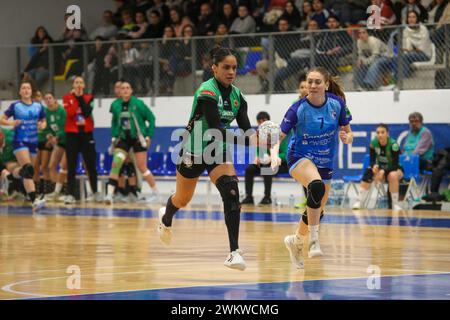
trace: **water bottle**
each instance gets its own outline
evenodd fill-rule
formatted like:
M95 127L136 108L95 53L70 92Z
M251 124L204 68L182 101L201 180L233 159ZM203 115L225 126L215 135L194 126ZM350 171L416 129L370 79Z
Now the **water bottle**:
M293 194L292 193L289 197L289 208L292 208L290 209L294 208L295 204L295 198Z

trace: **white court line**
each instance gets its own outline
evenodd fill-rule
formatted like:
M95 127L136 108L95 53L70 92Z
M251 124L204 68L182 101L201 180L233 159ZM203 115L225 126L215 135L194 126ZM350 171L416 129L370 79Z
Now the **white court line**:
M58 277L37 279L27 280L9 284L2 287L2 290L10 293L22 295L33 296L37 298L64 297L70 297L90 295L106 294L123 293L143 291L148 291L172 289L189 288L194 288L210 286L229 286L238 285L240 286L245 285L264 284L279 283L292 282L287 280L282 281L260 282L234 283L201 285L183 286L173 287L155 288L139 289L119 291L101 292L77 294L57 295L45 295L13 290L12 287L21 284L34 282L66 278L69 276L64 276L62 277ZM380 278L389 277L419 276L422 275L437 275L450 274L450 272L439 272L437 273L407 274L397 275L381 275ZM319 281L349 280L358 279L367 279L367 277L348 277L344 278L321 279L307 280L300 280L300 282ZM129 272L97 274L86 275L89 276L103 276L108 275L131 274L135 274L151 272L150 269L149 271ZM23 299L21 298L12 298L11 300Z

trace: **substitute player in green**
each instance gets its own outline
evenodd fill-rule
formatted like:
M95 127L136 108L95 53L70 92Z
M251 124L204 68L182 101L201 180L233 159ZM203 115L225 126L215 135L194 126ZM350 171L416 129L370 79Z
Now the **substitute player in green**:
M353 209L360 209L364 208L364 204L369 191L370 186L372 182L381 183L387 179L392 200L392 210L397 211L402 209L399 203L399 180L401 180L403 176L403 172L399 162L400 148L397 142L393 138L389 137L389 130L387 125L383 124L379 124L376 130L376 137L370 142L370 165L366 170L362 178L358 202L353 205Z
M115 189L118 185L119 174L126 159L131 149L133 149L135 156L138 169L155 194L157 193L155 180L147 165L147 151L151 143L155 128L155 118L153 113L145 104L142 100L132 95L133 91L129 82L123 81L121 85L121 98L114 101L111 107L112 119L112 143L114 146L113 161L108 184L107 194L105 198L105 203L112 205Z
M233 83L236 77L237 61L236 57L230 49L221 47L212 49L210 54L213 62L212 69L215 76L207 81L202 83L195 93L190 119L186 129L186 135L180 155L177 161L176 184L176 192L168 198L167 205L159 210L159 221L158 230L161 240L168 245L171 241L172 235L172 220L176 212L187 205L192 199L199 176L206 170L212 182L216 185L223 201L225 221L228 233L230 253L225 261L224 266L244 271L246 265L238 244L240 217L240 210L238 180L230 155L227 151L227 141L234 144L257 145L257 137L251 127L247 112L247 103L241 92ZM238 126L247 133L241 137L229 131L230 125L236 119Z

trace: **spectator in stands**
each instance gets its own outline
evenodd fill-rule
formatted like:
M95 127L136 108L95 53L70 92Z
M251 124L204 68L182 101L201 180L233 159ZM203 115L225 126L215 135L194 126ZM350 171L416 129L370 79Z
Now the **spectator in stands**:
M254 204L253 191L254 177L261 174L261 167L270 167L270 151L268 150L263 155L257 147L257 153L253 164L248 165L245 171L245 181L246 197L242 200L241 204ZM272 203L271 194L273 175L263 175L264 185L264 196L258 205L268 205ZM285 139L281 144L279 150L279 157L281 160L281 164L277 173L287 173L288 169L286 159L286 153L288 145L288 139ZM270 120L270 116L266 111L262 111L257 114L256 120L258 125L259 125L266 121Z
M39 49L39 51L34 54L27 65L24 71L24 75L31 78L35 82L37 86L40 90L49 78L49 53L48 44L52 42L49 37L43 39L42 44Z
M441 62L442 60L443 62L443 54L445 41L444 41L446 25L450 24L450 4L448 4L445 8L440 18L437 26L435 31L432 36L432 40L435 45L436 45L437 51L437 61ZM450 26L447 26L448 30L450 30Z
M419 17L419 21L425 24L428 20L428 13L424 6L420 3L422 1L418 0L405 0L405 5L402 10L401 13L401 23L403 24L407 24L407 18L408 12L413 11L417 12Z
M357 84L362 87L365 87L364 83L365 81L370 82L370 77L366 81L366 78L366 76L370 68L375 65L375 64L378 59L387 55L387 45L379 39L373 36L369 36L367 29L359 29L358 34L357 46L358 52L357 64L355 74Z
M254 33L256 30L256 23L253 17L249 15L249 11L247 7L244 5L240 5L238 8L238 17L234 20L232 25L230 29L230 34L239 34Z
M136 58L136 63L137 75L139 82L135 81L136 83L136 94L141 94L145 95L145 94L149 93L149 87L152 88L153 78L153 47L150 42L144 42L139 43L139 54L137 60ZM149 82L149 86L147 84L147 79Z
M109 94L109 87L110 83L109 72L105 65L105 60L107 53L108 55L109 46L103 43L104 39L98 35L95 41L95 50L93 54L94 56L87 68L88 70L87 81L92 89L93 95L104 94Z
M308 24L311 19L311 18L313 11L312 5L311 2L307 1L304 1L302 7L302 11L301 16L302 20L301 25L301 29L303 29L307 30L308 28Z
M171 25L175 32L176 37L182 37L182 31L185 26L189 25L193 24L192 23L188 17L182 15L181 10L177 7L172 7L170 10L170 22L169 24Z
M68 27L67 21L70 16L71 18L71 15L66 13L64 16L64 26L63 31L58 42L68 42L75 39L76 38L83 40L83 41L88 39L87 32L82 23L81 25L81 29L72 29ZM75 31L79 31L81 34L81 36L76 36L74 35Z
M76 60L70 67L69 71L67 73L66 78L74 75L81 76L83 69L83 63L84 59L83 48L79 43L84 41L83 34L80 29L73 30L72 39L68 41L67 49L63 52L62 57L62 64L64 71L69 60Z
M428 22L431 23L438 23L448 3L448 0L433 0L431 4L429 6L427 10L428 10Z
M135 13L140 12L146 15L146 12L151 8L152 4L153 1L149 0L136 0L135 7Z
M163 0L153 0L153 6L147 11L147 15L148 17L150 13L155 10L159 12L161 20L163 24L164 25L170 22L170 12L169 7L165 4Z
M202 73L202 78L203 82L204 82L212 78L214 76L211 66L212 68L212 59L210 55L208 54L204 54L202 57L201 62L203 74Z
M184 2L181 9L190 20L193 24L197 26L197 22L198 23L202 4L211 2L212 1L198 0L190 0L188 1L184 1ZM211 9L212 13L215 10Z
M31 38L30 42L32 46L29 47L29 54L31 58L35 53L39 52L39 45L43 44L45 38L51 39L50 40L50 42L53 42L51 37L49 35L47 30L43 26L39 26L36 30L34 35L33 38Z
M185 76L191 73L192 58L191 43L191 38L195 35L195 31L192 25L186 25L182 30L182 40L177 42L176 45L175 53L172 57L171 63L171 67L172 71L175 76Z
M317 21L321 29L325 29L327 26L327 20L330 15L329 11L324 8L324 5L323 0L313 0L312 4L313 12L311 15L311 19L313 19Z
M301 17L300 12L296 6L295 5L295 1L291 0L286 2L285 8L283 13L281 17L287 19L287 20L292 28L293 29L299 29L301 25Z
M128 33L128 36L134 39L139 39L143 38L149 24L148 23L147 18L145 14L141 12L136 12L135 17L135 19L137 27L133 28L131 32Z
M396 16L392 7L392 4L390 0L372 0L372 5L376 5L376 6L380 7L380 13L381 17L380 21L382 26L386 26L393 25L396 23Z
M405 140L403 147L403 152L407 155L415 154L419 155L420 159L420 170L429 170L432 163L434 152L434 140L431 131L423 125L423 117L421 113L417 112L413 112L408 117L410 126L410 130Z
M150 12L150 23L147 28L146 32L144 33L143 38L155 39L156 38L162 38L162 37L164 33L164 25L162 21L160 12L158 10L154 10Z
M118 30L116 25L113 22L113 16L112 11L106 9L103 13L102 20L103 18L103 24L94 30L89 36L90 41L91 40L95 40L98 36L104 39L109 39L113 37L117 34Z
M166 26L164 30L163 40L160 43L160 55L159 59L160 65L160 77L161 93L165 93L168 95L173 95L173 88L175 81L175 76L173 72L170 67L170 61L171 61L176 49L176 41L172 39L175 38L175 32L172 26Z
M112 83L117 81L118 79L118 52L117 45L118 44L114 43L109 45L108 51L106 55L104 60L105 64L104 64L106 71L107 69L106 75L109 79L108 83ZM126 36L122 35L117 36L117 40L122 40ZM104 87L108 91L104 93L109 95L109 85ZM115 40L114 38L111 40Z
M129 35L129 33L133 31L137 26L134 20L132 11L130 10L124 10L122 13L122 18L123 24L121 28L119 29L118 34L122 34Z
M216 30L216 25L215 18L213 14L211 9L211 5L208 3L203 3L200 8L200 15L198 18L198 22L196 23L197 35L202 36L210 36L214 34Z
M139 57L139 53L137 49L133 47L133 45L130 41L122 42L122 61L121 59L124 74L124 78L129 79L130 83L133 87L136 87L135 82L136 77L138 70L137 61ZM127 38L130 39L132 38Z
M223 4L222 10L219 15L219 21L224 24L225 24L228 30L230 30L231 26L233 23L236 17L236 16L235 12L231 3L227 2Z
M332 1L340 5L334 10L332 10L328 7L334 14L338 16L343 26L347 26L353 24L355 24L366 21L367 15L366 11L370 4L370 0L342 0L338 1Z
M286 66L292 52L294 52L297 47L298 43L297 41L298 35L278 34L273 37L274 45L273 43L274 53L275 71ZM269 67L269 59L262 59L256 63L256 70L260 80L261 86L259 93L266 93L269 89L269 81L268 77ZM281 17L278 22L278 32L282 32L285 33L292 30L287 18Z
M124 25L123 16L123 12L128 11L133 18L134 6L126 0L113 0L115 4L116 7L116 11L113 16L113 23L120 29Z

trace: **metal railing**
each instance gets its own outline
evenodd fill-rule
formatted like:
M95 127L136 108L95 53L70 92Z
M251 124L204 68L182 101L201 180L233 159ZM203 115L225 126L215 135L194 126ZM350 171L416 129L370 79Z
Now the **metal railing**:
M401 90L450 88L449 50L450 46L450 24L437 29L435 25L426 25L430 36L429 48L424 52L404 50L405 26L396 26L379 30L367 30L376 46L384 48L378 55L371 55L368 44L358 41L360 28L348 29L236 35L221 37L201 37L169 39L58 43L34 47L30 46L0 47L0 55L6 52L15 60L16 71L15 79L4 79L17 85L25 72L34 79L41 90L52 90L58 97L70 90L70 78L74 75L84 75L87 85L87 90L97 97L112 97L114 81L124 78L131 82L137 95L155 97L163 95L192 95L200 83L211 76L211 63L208 53L215 45L220 44L235 49L238 60L238 73L236 84L247 94L263 93L269 99L272 93L291 93L297 91L299 75L314 66L324 66L332 73L341 77L344 86L347 91L379 90L397 88Z

